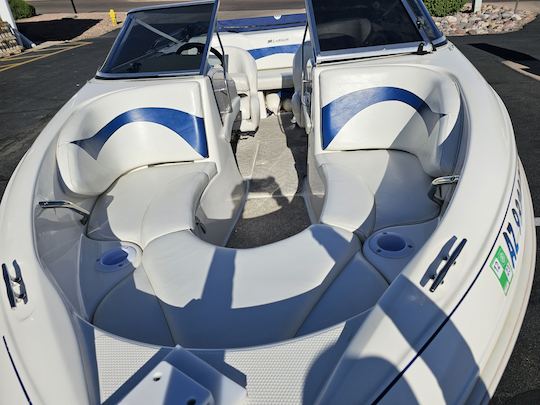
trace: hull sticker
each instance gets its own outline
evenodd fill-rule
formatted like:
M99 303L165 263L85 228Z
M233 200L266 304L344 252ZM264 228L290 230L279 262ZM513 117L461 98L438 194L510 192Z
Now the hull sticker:
M497 278L505 295L508 293L517 268L517 264L523 244L523 198L521 184L521 173L518 168L517 179L517 184L513 192L511 203L507 212L504 224L502 230L504 231L499 235L498 242L498 246L494 253L490 258L490 267Z
M509 260L506 254L501 246L499 246L490 264L491 269L493 270L497 277L505 294L507 294L511 282L513 277L513 270L511 269Z

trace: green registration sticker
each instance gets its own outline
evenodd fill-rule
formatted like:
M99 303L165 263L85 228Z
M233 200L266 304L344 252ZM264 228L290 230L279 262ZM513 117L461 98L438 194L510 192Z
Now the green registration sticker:
M498 279L505 294L506 295L513 277L513 272L510 266L509 259L504 251L501 246L499 246L492 261L491 260L490 266L494 272Z

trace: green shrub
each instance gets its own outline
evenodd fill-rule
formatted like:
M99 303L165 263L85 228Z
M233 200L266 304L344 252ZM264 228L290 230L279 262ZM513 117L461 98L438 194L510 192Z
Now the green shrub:
M423 0L427 8L432 16L441 17L454 13L458 11L463 7L467 0Z
M14 18L17 19L31 17L36 15L35 7L25 2L25 0L9 0L9 4Z

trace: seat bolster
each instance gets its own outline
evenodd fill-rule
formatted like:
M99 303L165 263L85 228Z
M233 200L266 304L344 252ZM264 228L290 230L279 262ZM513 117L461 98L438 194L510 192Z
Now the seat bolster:
M162 188L154 197L150 203L143 217L141 228L141 238L142 246L147 246L151 241L160 236L170 233L195 228L195 223L194 214L202 193L208 184L209 179L206 173L200 172L196 172L191 174L186 174L171 181Z
M323 207L320 219L321 223L338 227L356 233L359 238L363 241L372 233L375 225L375 201L374 196L370 189L364 183L360 177L340 167L328 163L320 165L320 169L325 180L326 193Z

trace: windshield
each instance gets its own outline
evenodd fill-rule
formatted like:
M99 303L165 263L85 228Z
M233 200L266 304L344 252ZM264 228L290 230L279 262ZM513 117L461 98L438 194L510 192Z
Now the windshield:
M415 23L414 16L409 13L401 0L382 0L370 1L348 0L331 1L325 0L310 0L308 4L308 12L312 30L317 41L316 46L321 54L330 52L346 50L354 50L360 52L359 48L374 48L378 47L387 49L398 44L405 44L418 43L423 40L420 32Z
M410 5L412 11L417 19L417 23L421 25L425 32L428 38L433 42L438 42L442 39L444 39L442 34L431 17L422 0L409 0L408 4Z
M127 75L150 76L168 73L179 73L183 72L200 73L204 67L206 60L207 38L213 24L214 8L214 2L178 6L144 9L129 13L123 28L98 76L105 74L110 76Z

